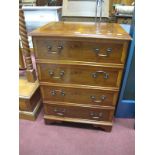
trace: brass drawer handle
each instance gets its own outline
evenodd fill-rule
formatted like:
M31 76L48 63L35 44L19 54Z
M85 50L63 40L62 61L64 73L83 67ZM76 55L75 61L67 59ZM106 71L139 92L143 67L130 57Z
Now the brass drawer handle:
M54 76L54 72L53 71L49 71L49 75L54 79L62 79L63 75L64 77L65 72L64 71L60 71L59 75L61 76Z
M62 96L65 96L65 92L62 90L52 90L51 93L52 96L54 96L58 93L55 92L59 92Z
M99 119L103 117L103 113L102 112L98 113L94 112L90 112L90 115L92 119Z
M63 46L58 46L56 51L52 50L52 46L48 45L47 47L47 51L52 54L55 54L60 53L63 48Z
M91 98L93 102L98 103L102 103L106 98L107 97L103 95L102 97L101 95L101 100L96 100L96 97L94 96L90 96L90 98Z
M62 109L62 110L57 108L53 108L55 109L53 110L56 114L60 116L64 116L66 111L66 109Z
M95 48L94 50L97 56L104 57L108 57L111 52L112 52L112 48L108 48L106 49L105 54L99 54L100 50L99 48Z
M98 74L103 74L103 78L106 79L110 78L109 77L109 74L107 72L103 71L97 71L93 73L92 72L92 77L95 78L99 77L98 76Z

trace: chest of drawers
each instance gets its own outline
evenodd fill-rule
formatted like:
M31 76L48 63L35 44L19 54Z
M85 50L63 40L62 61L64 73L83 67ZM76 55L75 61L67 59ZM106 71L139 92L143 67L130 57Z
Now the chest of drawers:
M92 124L97 127L100 127L106 131L111 131L113 117L117 102L117 100L121 83L124 66L126 60L128 44L131 39L129 35L123 30L119 24L109 23L105 23L97 24L93 23L65 22L52 22L36 30L31 33L34 47L38 75L44 107L44 118L46 123L61 121L84 123Z

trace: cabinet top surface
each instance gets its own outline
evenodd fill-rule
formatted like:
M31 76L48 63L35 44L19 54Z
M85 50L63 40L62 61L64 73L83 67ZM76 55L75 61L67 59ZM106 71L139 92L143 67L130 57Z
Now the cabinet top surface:
M99 23L97 24L93 22L52 22L35 30L30 33L31 36L38 36L57 37L66 37L85 38L92 38L109 39L128 40L132 40L131 39L130 35L118 24L116 23Z

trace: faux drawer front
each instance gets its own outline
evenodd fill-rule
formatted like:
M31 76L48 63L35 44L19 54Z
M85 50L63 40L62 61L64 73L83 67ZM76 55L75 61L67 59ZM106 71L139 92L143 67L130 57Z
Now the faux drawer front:
M124 63L125 59L126 51L124 50L123 52L123 43L106 43L102 42L98 43L96 42L76 41L70 41L58 40L43 38L37 38L33 40L36 51L35 49L36 54L36 58L39 59L64 60L86 61L95 62L117 63Z
M52 115L62 117L77 118L81 119L85 119L101 121L112 121L114 110L112 109L103 109L88 107L83 107L72 105L73 106L68 105L64 105L50 104L44 103L44 110L45 114L50 115Z
M117 91L102 90L92 89L73 88L64 87L52 86L41 86L41 89L43 100L48 101L55 101L66 102L84 104L98 105L107 106L113 106L116 104L118 93Z
M78 84L87 85L100 86L115 87L119 87L120 85L122 73L122 70L117 68L98 67L94 66L88 66L74 65L46 64L37 64L39 75L39 80L43 82L61 83L72 84Z

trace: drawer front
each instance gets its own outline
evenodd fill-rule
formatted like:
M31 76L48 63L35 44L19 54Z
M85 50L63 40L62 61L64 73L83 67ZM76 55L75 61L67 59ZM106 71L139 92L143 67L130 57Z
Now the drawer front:
M43 59L60 60L64 60L83 61L97 62L116 63L124 63L125 59L126 51L124 50L123 52L123 43L112 43L104 42L96 43L98 42L74 41L56 40L52 39L42 38L37 38L33 40L36 51L35 49L37 59Z
M89 107L85 107L65 105L52 104L48 104L44 103L44 110L45 114L50 115L52 115L62 117L77 118L82 119L86 119L100 121L112 121L114 110L112 109L102 109Z
M41 86L41 89L43 100L48 101L53 101L66 102L82 104L98 105L105 106L113 106L115 105L117 101L118 93L117 91L101 90L95 89L91 89L73 88L64 87L54 86Z
M121 86L120 85L122 73L122 71L121 69L113 68L108 68L92 66L71 65L46 64L37 64L37 66L39 74L39 80L43 82L61 83L72 84L78 84L87 85L98 86L117 87Z

